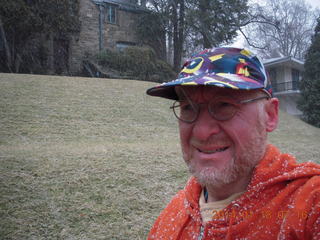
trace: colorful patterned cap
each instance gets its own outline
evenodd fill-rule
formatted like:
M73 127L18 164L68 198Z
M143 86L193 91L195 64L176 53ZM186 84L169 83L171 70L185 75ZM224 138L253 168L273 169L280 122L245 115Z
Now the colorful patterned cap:
M266 92L270 96L272 96L272 90L270 82L268 79L264 66L257 56L245 49L232 48L228 47L224 47L222 48L218 48L206 49L195 55L190 59L185 62L180 73L176 80L158 85L147 90L147 94L153 96L157 96L165 98L177 100L178 98L174 89L175 86L193 86L202 85L219 87L235 89L248 90L260 89Z

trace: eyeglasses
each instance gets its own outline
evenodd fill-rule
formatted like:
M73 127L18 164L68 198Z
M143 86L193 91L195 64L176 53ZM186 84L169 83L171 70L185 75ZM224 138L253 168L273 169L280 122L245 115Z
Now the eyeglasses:
M263 99L269 99L269 96L262 96L256 98L238 101L229 97L227 98L224 97L213 99L208 103L196 103L188 99L186 100L181 100L175 101L171 107L169 108L173 110L175 116L180 120L187 123L191 123L195 122L199 115L200 111L201 105L207 105L209 114L215 119L219 121L225 121L230 119L234 117L234 116L238 111L241 105L249 103Z

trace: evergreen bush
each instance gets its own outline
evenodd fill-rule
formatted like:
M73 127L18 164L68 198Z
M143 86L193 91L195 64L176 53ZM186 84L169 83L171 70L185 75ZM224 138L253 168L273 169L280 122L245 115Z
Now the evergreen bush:
M156 55L152 48L147 47L143 47L131 46L126 48L122 51L117 51L106 49L97 55L97 60L99 65L103 67L108 68L114 71L118 71L120 76L128 76L134 79L139 79L149 81L154 81L161 82L169 80L175 78L176 74L168 63L158 59Z
M299 87L301 91L301 97L298 103L298 107L303 113L303 120L317 127L320 127L320 16L317 21L319 21L315 29L315 32L312 38L312 43L307 52L306 56L305 65L304 63L305 69L304 74Z

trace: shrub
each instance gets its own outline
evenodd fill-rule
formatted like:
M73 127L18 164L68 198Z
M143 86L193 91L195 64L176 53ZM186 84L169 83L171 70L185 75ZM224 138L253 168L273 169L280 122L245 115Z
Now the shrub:
M127 76L131 77L135 79L139 79L149 81L157 81L161 82L173 79L176 75L169 64L163 61L158 59L156 54L151 48L147 47L139 47L134 46L126 48L122 51L115 51L108 49L106 49L97 55L98 64L109 69L118 71L120 76Z
M298 103L298 106L303 113L303 120L315 126L320 128L320 16L317 21L319 21L315 29L315 32L312 38L312 43L307 52L306 56L305 65L304 63L305 69L304 74L299 86L301 91L301 96Z

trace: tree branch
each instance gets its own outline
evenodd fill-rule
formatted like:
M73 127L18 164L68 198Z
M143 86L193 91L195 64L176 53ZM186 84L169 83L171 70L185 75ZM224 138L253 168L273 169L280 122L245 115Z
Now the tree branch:
M11 73L13 72L11 66L12 68L12 59L10 51L6 37L5 31L4 30L2 20L0 15L0 34L1 32L0 36L2 36L3 41L6 54L6 63L8 68Z
M249 45L250 46L258 49L265 50L266 50L266 47L261 47L257 46L252 43L251 43L249 39L246 35L239 26L239 30L240 32L244 37Z

